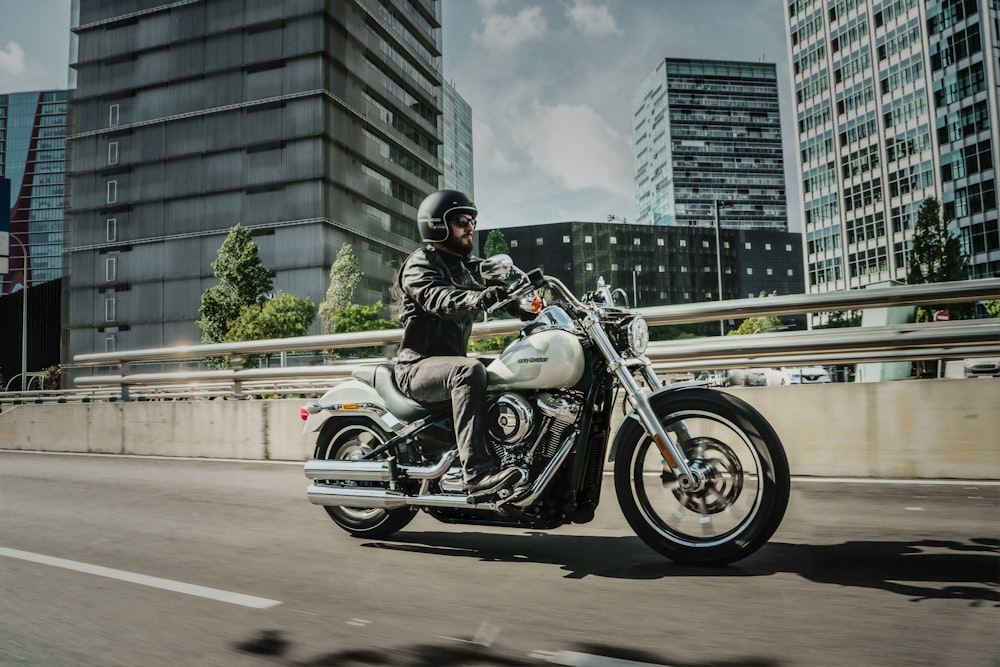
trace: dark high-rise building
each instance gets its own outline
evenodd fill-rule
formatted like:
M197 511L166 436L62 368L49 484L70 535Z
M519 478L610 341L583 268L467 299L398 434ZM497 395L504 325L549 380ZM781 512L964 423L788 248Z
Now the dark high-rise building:
M643 225L715 226L716 202L726 202L728 208L720 223L725 227L786 231L788 227L781 126L776 65L763 63L667 58L649 75L632 99L637 222Z
M201 338L196 323L201 294L216 282L210 265L230 228L238 224L250 229L278 290L321 301L327 289L329 267L343 243L351 243L365 277L354 300L360 303L388 302L388 288L400 260L416 245L415 206L441 179L441 138L440 11L437 0L213 0L206 2L79 0L76 61L77 85L71 104L69 187L70 234L65 247L69 262L67 359L78 353L193 343Z
M9 273L0 276L0 294L6 294L23 286L34 286L63 276L64 184L66 155L67 113L67 90L48 91L0 94L0 175L9 180L9 231L12 237L9 244Z

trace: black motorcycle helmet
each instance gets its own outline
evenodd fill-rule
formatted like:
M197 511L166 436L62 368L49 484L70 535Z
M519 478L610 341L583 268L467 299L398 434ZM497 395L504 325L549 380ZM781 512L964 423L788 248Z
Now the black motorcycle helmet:
M446 241L450 234L447 218L450 214L457 212L468 213L474 217L479 213L475 205L464 193L454 190L439 190L429 195L423 200L418 209L417 220L418 231L423 242L438 243Z

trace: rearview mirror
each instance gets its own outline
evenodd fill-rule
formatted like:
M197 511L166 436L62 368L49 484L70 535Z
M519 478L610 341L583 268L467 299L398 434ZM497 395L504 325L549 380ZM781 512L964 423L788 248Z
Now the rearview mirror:
M503 254L498 254L483 260L480 266L480 270L481 274L484 279L503 279L510 273L513 266L513 260L509 255Z

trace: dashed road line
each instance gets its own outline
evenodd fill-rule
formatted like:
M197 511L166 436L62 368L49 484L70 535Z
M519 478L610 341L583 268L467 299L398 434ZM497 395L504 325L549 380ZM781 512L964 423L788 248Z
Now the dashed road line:
M214 600L236 605L260 609L266 609L282 604L281 601L248 595L166 579L80 562L12 549L0 547L0 556L71 570L170 591Z

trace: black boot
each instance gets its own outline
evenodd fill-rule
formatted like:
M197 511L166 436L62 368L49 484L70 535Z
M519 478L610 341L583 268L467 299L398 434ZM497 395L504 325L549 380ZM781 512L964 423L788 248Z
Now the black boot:
M490 493L494 493L504 489L512 489L516 484L520 482L523 476L521 470L515 467L506 468L506 469L485 473L474 478L470 481L466 483L466 488L469 495L473 495Z

